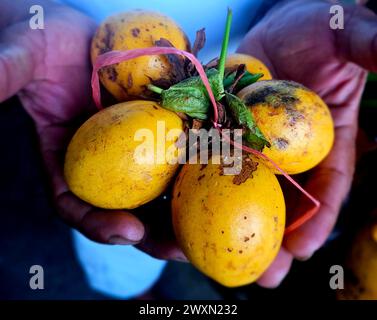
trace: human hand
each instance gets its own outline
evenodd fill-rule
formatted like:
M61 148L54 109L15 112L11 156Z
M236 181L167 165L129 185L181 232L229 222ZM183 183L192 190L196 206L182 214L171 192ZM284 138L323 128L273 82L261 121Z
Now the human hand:
M322 203L320 210L312 219L296 230L285 237L282 248L274 262L257 282L264 287L275 287L280 283L289 271L293 258L304 260L309 258L326 240L334 226L343 201L347 195L352 181L355 163L355 142L357 130L358 109L365 83L366 73L365 69L377 72L377 16L362 6L345 6L345 17L344 30L332 30L329 25L331 3L317 0L299 1L284 1L271 10L247 35L237 51L252 55L260 59L268 66L275 78L291 80L301 83L318 93L330 107L335 127L335 141L331 153L315 168L310 171L310 176L303 187ZM297 210L302 212L303 204Z
M144 250L157 257L166 259L171 258L184 259L183 255L164 229L165 241L155 239L160 235L154 230L149 231L148 223L143 223L131 213L119 210L113 211L95 208L74 196L69 190L64 180L63 171L64 156L67 145L74 132L82 122L95 112L91 99L91 90L90 85L91 67L89 55L90 42L96 26L92 20L73 9L45 0L38 3L43 6L45 15L45 30L32 30L29 26L29 8L33 3L29 1L17 1L17 6L7 0L0 3L0 12L6 12L0 26L0 102L17 93L26 110L34 120L40 141L40 146L47 170L51 178L57 210L62 218L89 238L98 242L120 244L137 244ZM156 212L150 213L156 217Z

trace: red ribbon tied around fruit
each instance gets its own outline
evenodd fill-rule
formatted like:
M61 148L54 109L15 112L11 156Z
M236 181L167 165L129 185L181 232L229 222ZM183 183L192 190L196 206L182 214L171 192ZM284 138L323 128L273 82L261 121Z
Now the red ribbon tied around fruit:
M291 222L288 225L285 229L285 236L301 226L313 217L318 211L321 203L310 194L298 183L291 177L272 160L261 152L241 144L232 141L230 137L222 133L221 127L218 123L218 109L214 95L205 71L199 60L191 53L171 47L151 47L147 48L122 51L111 51L98 56L94 64L91 82L93 97L95 104L99 110L103 109L101 102L101 98L99 78L98 72L101 68L139 57L149 55L161 55L172 54L184 56L190 60L195 67L208 93L213 109L213 126L219 131L223 138L236 147L241 149L258 157L268 161L293 185L301 192L312 202L312 206L305 212L301 214Z

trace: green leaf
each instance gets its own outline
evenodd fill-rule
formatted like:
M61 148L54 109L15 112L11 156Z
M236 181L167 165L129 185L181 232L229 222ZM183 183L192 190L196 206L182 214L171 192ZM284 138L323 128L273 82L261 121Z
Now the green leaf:
M231 112L237 123L245 129L245 132L243 136L246 141L247 145L261 152L265 146L270 147L270 144L264 136L256 124L251 113L247 107L241 99L234 95L226 92L226 99Z
M204 120L209 118L209 110L211 103L206 89L200 77L194 77L188 78L172 86L168 89L161 92L161 103L164 108L177 112L182 112L194 118ZM207 71L207 76L216 101L221 100L224 96L224 88L218 72L216 69L211 69Z
M250 72L246 71L242 77L238 82L236 86L236 91L239 91L245 87L258 81L263 75L262 73L252 74ZM236 72L233 72L225 78L223 84L225 89L229 88L233 83L235 80Z

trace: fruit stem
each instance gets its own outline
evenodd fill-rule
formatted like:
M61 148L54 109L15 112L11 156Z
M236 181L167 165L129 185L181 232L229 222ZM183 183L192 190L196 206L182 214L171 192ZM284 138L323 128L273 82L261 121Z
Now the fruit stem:
M219 76L220 74L221 81L223 81L225 68L225 64L228 48L229 43L230 31L232 19L232 11L229 7L228 10L224 36L222 44L221 53L218 66Z
M147 87L149 90L158 94L162 94L163 90L163 89L152 84L148 84Z

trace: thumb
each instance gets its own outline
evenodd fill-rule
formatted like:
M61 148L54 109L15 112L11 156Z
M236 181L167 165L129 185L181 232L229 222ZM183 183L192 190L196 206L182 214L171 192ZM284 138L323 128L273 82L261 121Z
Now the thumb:
M43 49L42 30L31 30L26 22L21 22L10 26L1 31L0 36L0 102L1 102L16 94L29 83L34 79L35 72L43 59L44 50Z
M348 61L354 62L369 71L377 72L377 15L370 10L362 6L357 5L355 6L345 7L344 29L337 29L335 33L339 55Z

